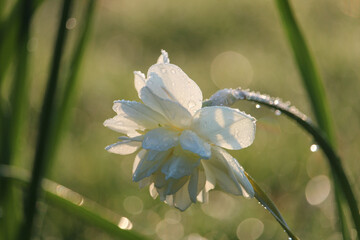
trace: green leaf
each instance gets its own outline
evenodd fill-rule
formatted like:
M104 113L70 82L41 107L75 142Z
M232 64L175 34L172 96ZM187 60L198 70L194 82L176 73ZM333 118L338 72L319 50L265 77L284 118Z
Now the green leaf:
M113 212L110 210L103 207L91 200L72 190L67 188L64 186L50 180L44 179L42 182L42 190L44 193L44 200L51 205L64 210L69 214L75 216L84 221L120 239L129 239L131 240L148 239L133 231L123 229L130 228L131 224L130 220ZM19 185L28 185L29 183L30 174L26 170L14 167L10 167L6 165L0 165L0 178L10 179Z
M260 187L254 180L246 171L245 174L252 185L254 189L255 193L255 198L261 203L264 208L270 212L279 223L281 225L284 230L292 240L299 240L299 239L291 230L280 213L278 209L274 203Z

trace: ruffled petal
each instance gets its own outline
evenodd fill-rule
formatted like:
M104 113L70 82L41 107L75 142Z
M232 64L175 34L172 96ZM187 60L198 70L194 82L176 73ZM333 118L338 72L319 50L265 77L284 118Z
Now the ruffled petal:
M199 170L200 169L194 169L193 173L191 175L188 187L188 189L191 201L195 203L196 203L197 199L197 197L204 187L206 179L204 172Z
M186 128L190 125L192 117L189 111L177 102L167 99L162 98L157 95L147 86L146 86L141 89L140 93L140 97L144 104L159 113L163 115L168 121L170 125L182 128Z
M190 198L189 192L188 189L188 183L187 183L177 192L172 196L174 196L173 203L175 207L182 211L186 210L191 204L192 202Z
M167 180L167 183L165 189L165 194L167 195L171 195L175 194L188 180L189 178L190 177L186 176L179 179L171 179Z
M199 110L195 115L191 127L198 135L211 142L221 147L233 150L238 150L247 147L252 144L255 137L256 119L236 109L225 107L213 106L211 107L206 107Z
M179 133L165 128L156 128L146 133L143 140L142 145L143 149L149 149L159 151L164 151L169 149L177 145L178 145L178 143Z
M162 166L161 171L161 172L165 174L165 179L167 180L171 178L173 178L178 179L182 177L191 175L191 172L192 174L194 168L195 168L199 165L200 161L200 157L194 154L190 155L180 151L175 151L167 162Z
M134 122L144 129L150 129L158 127L159 125L163 125L167 124L167 121L162 115L143 104L135 101L118 100L113 103L113 110L118 114L118 118L122 117L130 120ZM120 123L121 125L121 121L119 118Z
M158 96L162 98L177 102L189 111L192 115L198 110L202 107L202 102L203 98L202 93L198 85L185 74L182 69L175 65L167 63L159 63L150 67L147 74L148 79L145 84Z
M204 141L194 132L190 130L184 130L181 135L180 137L180 141L181 147L185 150L191 151L192 152L198 155L203 159L209 159L211 155L211 148L209 144Z
M109 128L114 131L125 134L130 135L138 135L138 130L142 131L145 130L145 127L140 125L132 120L120 115L115 116L115 117L105 120L103 124L104 126Z
M224 150L218 147L213 147L212 153L213 157L208 161L202 163L205 165L212 171L216 178L216 182L226 191L231 193L235 195L242 195L245 197L253 197L255 193L253 188L251 184L245 175L243 169L240 165L237 160Z
M141 146L142 143L140 142L128 140L123 140L125 141L118 142L110 145L105 148L108 151L112 153L123 155L126 155L131 154L138 150Z
M140 92L142 88L146 85L146 78L144 74L142 72L138 71L134 71L134 84L139 96L140 99Z
M150 150L144 155L138 157L141 159L137 166L135 171L133 174L133 181L137 182L147 177L148 177L159 169L160 165L169 157L170 151L162 151L162 152ZM153 158L154 159L149 159L149 156Z

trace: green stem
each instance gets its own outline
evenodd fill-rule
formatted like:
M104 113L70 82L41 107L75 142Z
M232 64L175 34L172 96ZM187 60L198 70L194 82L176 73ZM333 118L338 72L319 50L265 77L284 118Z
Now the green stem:
M124 229L131 229L131 221L97 204L91 200L86 198L80 194L69 189L55 182L43 178L41 186L44 196L45 201L56 207L57 207L66 211L70 214L77 217L86 222L120 239L127 239L134 240L141 239L146 240L146 238L132 231ZM26 170L14 167L10 167L6 165L0 165L0 178L11 180L15 183L22 185L28 185L30 176ZM121 220L123 224L119 224Z
M59 76L60 63L65 43L67 32L65 27L67 19L69 18L70 11L72 4L72 0L64 0L63 4L61 20L59 25L57 38L55 46L51 69L43 102L39 125L39 134L37 142L31 180L26 201L24 208L25 218L20 232L19 239L30 239L36 212L36 203L40 193L40 184L47 166L47 159L48 149L46 148L47 144L50 140L50 136L51 124L53 124L53 118L54 114L56 90Z
M348 179L343 168L339 157L326 137L321 130L316 127L309 118L295 107L290 105L289 103L285 103L279 99L246 90L238 89L224 89L214 94L209 100L204 102L202 106L225 105L231 105L239 100L245 100L261 104L279 111L286 115L296 122L311 135L317 143L322 149L328 160L331 169L334 174L334 178L336 180L335 187L338 182L350 209L352 218L357 232L360 232L360 217L359 210L356 199Z

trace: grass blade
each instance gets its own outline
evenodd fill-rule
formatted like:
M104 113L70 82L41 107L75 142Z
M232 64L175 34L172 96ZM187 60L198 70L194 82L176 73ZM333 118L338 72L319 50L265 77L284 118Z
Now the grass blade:
M66 28L66 22L69 17L70 11L72 4L72 0L64 0L63 3L62 14L58 30L57 37L51 67L49 78L47 82L47 85L43 102L39 125L39 133L36 148L35 156L32 173L31 181L29 186L28 193L24 209L25 218L20 232L19 239L31 239L31 232L33 227L34 217L36 213L36 203L40 193L40 184L47 166L47 150L50 135L51 125L53 122L55 103L55 98L59 75L60 63L65 43L67 33Z
M311 52L307 45L304 37L299 28L288 0L275 0L276 4L283 26L283 28L290 44L306 90L311 101L312 108L320 127L325 133L331 145L335 146L336 144L334 130L326 97L324 87L319 74L314 63ZM344 239L349 239L348 227L346 227L346 220L342 201L343 197L339 195L343 194L338 183L339 179L338 180L333 169L332 172L334 177L335 199L343 235Z
M332 144L334 144L335 137L333 125L331 119L325 92L320 76L315 66L315 64L310 51L307 45L304 37L300 30L290 7L288 0L275 0L276 5L283 25L283 28L290 44L298 67L306 90L311 101L311 104L317 121L320 127L326 134Z
M123 228L119 222L123 221L125 224L127 220L129 224L131 224L130 220L115 213L97 204L91 200L86 198L80 194L69 189L59 184L44 178L41 185L45 201L53 206L64 210L70 214L114 236L118 239L131 239L129 240L147 239L134 231L126 230L126 223ZM18 184L23 185L28 185L30 176L26 170L8 166L6 165L0 165L0 178L9 179Z
M53 130L50 132L53 134L50 138L52 142L49 147L50 147L48 156L48 160L51 161L56 153L56 147L58 146L61 139L61 135L64 131L68 122L70 117L70 113L72 104L74 104L76 96L76 89L79 79L79 75L84 54L86 47L88 44L90 32L92 26L93 20L96 4L96 0L89 0L84 18L80 22L84 23L83 29L76 45L74 49L74 53L70 62L70 67L68 76L66 80L65 88L64 93L60 101L59 108L54 119L55 122L53 126Z

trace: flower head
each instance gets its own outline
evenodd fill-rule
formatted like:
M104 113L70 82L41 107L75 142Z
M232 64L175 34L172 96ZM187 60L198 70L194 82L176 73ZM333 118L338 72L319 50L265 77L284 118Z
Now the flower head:
M235 195L242 195L246 197L254 197L254 191L237 160L223 149L237 150L247 147L252 144L255 136L255 119L249 115L232 108L221 106L202 107L203 95L197 84L192 80L177 66L170 63L167 52L163 50L156 64L150 67L146 76L140 72L135 72L135 87L143 103L133 101L119 100L114 102L113 109L118 115L104 122L105 126L124 135L119 137L120 141L106 147L109 152L125 155L138 151L133 166L133 181L138 182L141 188L150 184L150 195L155 198L159 196L161 200L183 211L197 201L206 202L208 198L208 192L217 185L225 191Z

